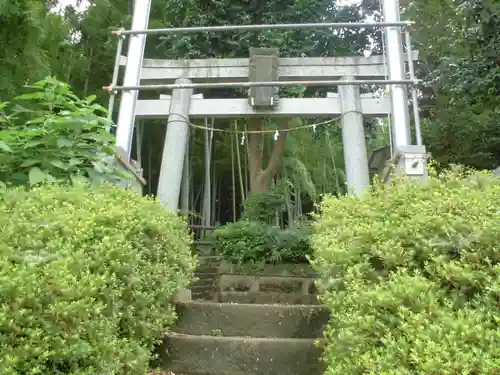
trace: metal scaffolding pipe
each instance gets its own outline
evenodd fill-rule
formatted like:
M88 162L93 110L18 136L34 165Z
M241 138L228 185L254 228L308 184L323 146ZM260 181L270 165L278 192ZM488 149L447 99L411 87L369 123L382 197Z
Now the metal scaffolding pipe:
M138 98L138 91L124 91L121 97L117 122L116 139L116 146L121 148L124 152L127 158L130 158L134 127L136 102ZM123 81L125 85L139 85L146 40L146 35L137 34L130 37L128 45L127 62L125 69ZM135 0L134 5L134 11L131 28L135 30L140 30L148 27L151 5L151 0Z
M323 86L368 85L389 85L393 84L406 85L414 85L420 82L417 80L399 79L401 80L329 80L307 81L278 81L256 82L220 82L204 83L174 84L137 85L110 86L105 86L103 89L107 91L126 91L149 90L180 89L188 89L233 88L268 87L273 87L277 86L281 87L298 86Z
M278 24L234 25L212 26L186 27L166 28L135 30L122 30L114 31L113 34L118 35L133 35L142 34L146 35L161 34L183 33L216 32L239 31L266 30L274 30L279 29L283 30L290 29L316 29L333 28L337 29L342 28L365 28L388 27L404 27L413 24L409 21L398 21L396 22L365 22L325 23L310 23Z
M415 126L416 139L417 145L422 145L423 143L421 129L420 118L418 104L418 100L417 91L415 87L411 85L412 104ZM409 30L405 29L405 40L407 51L407 55L411 56L412 52L411 51L411 38ZM410 79L413 80L415 79L415 74L413 61L410 57L408 60L408 66Z
M123 37L120 37L117 44L117 48L115 58L114 68L113 73L111 86L115 86L117 84L118 80L120 61L121 56L123 47L124 39ZM108 104L108 117L107 115L108 120L112 120L112 117L116 95L114 92L111 92Z
M394 148L397 152L400 148L411 144L411 137L409 125L408 101L407 88L401 84L395 84L390 86L392 112L393 142ZM385 31L387 61L389 77L389 81L394 80L400 80L406 77L404 69L403 48L401 33L401 29L396 27L387 27ZM384 20L390 22L400 22L399 5L399 0L382 0Z

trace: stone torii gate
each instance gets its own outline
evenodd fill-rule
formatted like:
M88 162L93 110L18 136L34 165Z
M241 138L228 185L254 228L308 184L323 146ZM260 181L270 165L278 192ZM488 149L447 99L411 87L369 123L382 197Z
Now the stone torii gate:
M136 0L132 29L116 32L120 37L112 84L107 88L111 92L110 111L117 91L123 91L118 120L117 143L130 157L130 153L135 120L143 118L168 118L168 123L157 197L165 207L175 211L178 207L190 119L202 118L297 117L341 117L347 181L351 194L360 194L370 183L363 122L363 116L392 116L393 147L401 160L399 165L407 175L420 176L425 174L424 158L425 150L421 143L416 90L411 86L417 134L417 145L411 145L406 85L414 85L413 62L419 56L409 48L407 54L403 54L401 32L409 23L400 21L396 0L385 0L384 13L387 22L371 23L349 23L223 26L147 30L150 1ZM273 29L375 27L386 27L387 55L387 68L384 56L358 57L280 58L277 50L264 48L251 49L249 59L158 60L142 59L146 34ZM280 87L301 86L338 86L338 93L330 92L323 98L281 98L277 95ZM232 99L205 99L199 95L193 96L193 89L248 87L248 97ZM391 101L386 97L376 98L369 94L359 94L361 84L390 85ZM172 90L171 95L152 100L137 100L137 90L158 90ZM128 57L121 56L121 47L124 36L130 36ZM123 86L117 86L119 65L126 66ZM406 45L410 47L409 32L405 28ZM409 67L409 79L406 79L405 60Z

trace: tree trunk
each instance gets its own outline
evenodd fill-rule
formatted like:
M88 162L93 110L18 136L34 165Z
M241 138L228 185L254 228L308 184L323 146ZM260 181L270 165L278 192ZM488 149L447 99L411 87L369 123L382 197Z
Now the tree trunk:
M280 132L273 148L267 167L264 170L262 166L263 161L264 133L263 134L265 119L252 119L249 124L251 132L260 132L258 133L248 133L248 162L250 178L250 193L259 193L267 191L273 179L279 170L284 153L287 131ZM285 130L285 121L280 121L280 128Z

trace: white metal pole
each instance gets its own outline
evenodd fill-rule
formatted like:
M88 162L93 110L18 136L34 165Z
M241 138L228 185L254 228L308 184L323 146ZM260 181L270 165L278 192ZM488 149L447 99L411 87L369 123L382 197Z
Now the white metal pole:
M120 59L122 52L124 40L124 36L120 36L117 44L117 49L116 53L113 73L111 85L113 86L117 85L119 75L120 63ZM110 122L112 120L113 116L114 105L116 97L116 91L111 91L108 106L108 115L107 117Z
M184 33L220 32L237 31L254 31L277 30L316 29L327 29L354 28L359 29L393 26L402 27L413 23L407 21L405 22L353 22L331 23L300 23L278 24L263 24L241 25L206 26L167 28L135 30L123 30L118 33L120 35L127 35L140 33L145 34L163 34Z
M410 87L412 98L412 103L414 118L416 141L417 145L422 145L423 143L421 131L420 116L418 105L418 100L417 89L414 84ZM415 74L411 48L411 37L410 32L407 27L405 30L405 42L407 50L408 62L408 67L409 75L410 79L415 79Z
M128 158L130 158L135 119L135 110L138 94L138 90L125 90L121 96L116 135L116 145L122 149ZM140 77L146 41L146 35L142 34L130 35L128 49L124 78L124 85L140 85ZM134 10L132 22L132 30L138 30L147 29L149 20L151 5L151 0L135 0L134 5Z
M409 124L409 118L407 90L405 85L401 84L390 84L392 114L393 136L393 147L397 153L399 148L411 145L411 136ZM386 46L389 80L401 80L405 79L404 59L401 28L393 26L388 26L385 30ZM400 21L399 4L399 0L382 0L384 21L389 23Z

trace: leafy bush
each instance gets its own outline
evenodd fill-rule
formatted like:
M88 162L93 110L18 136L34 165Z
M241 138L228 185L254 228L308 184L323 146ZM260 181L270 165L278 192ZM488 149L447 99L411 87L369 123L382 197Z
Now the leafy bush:
M257 221L270 224L276 220L276 213L282 212L286 209L286 205L284 191L286 182L282 181L281 183L270 187L268 191L259 193L253 193L248 196L244 203L243 219L253 221Z
M34 188L30 191L19 189L7 189L0 197L0 374L13 375L37 374L94 375L131 375L146 374L151 351L164 331L175 319L172 299L178 289L189 283L195 263L190 248L191 238L183 221L173 213L169 213L151 199L139 197L134 192L106 186L90 189L84 186L66 187L54 185Z
M242 220L237 222L229 224L214 231L213 236L220 254L224 259L238 264L252 262L277 263L294 263L307 262L306 256L311 254L311 249L309 243L309 239L305 231L295 230L282 230L279 228L272 227L265 223L257 221Z
M426 185L411 184L400 177L388 185L376 185L371 193L361 197L327 198L323 204L323 219L316 224L313 245L315 252L314 265L323 276L320 286L323 301L331 311L331 318L325 333L327 343L325 358L328 364L327 375L346 374L498 374L500 367L500 224L500 185L498 180L486 174L467 175L459 170L436 177L432 176Z
M106 109L94 102L95 96L81 99L74 95L68 85L51 78L48 78L28 87L31 91L14 99L13 103L0 103L0 185L34 185L44 182L71 182L75 180L90 179L98 182L106 175L110 180L123 178L122 173L111 162L114 158L106 160L106 155L114 155L113 137L108 130L112 124L104 117Z
M286 208L284 192L286 181L282 182L271 187L268 191L261 193L253 193L245 200L242 220L227 225L214 231L213 236L221 256L226 260L237 264L261 262L266 263L299 263L308 262L307 258L312 252L309 242L309 233L307 225L302 228L281 230L280 228L271 225L276 219L276 213L283 212Z

